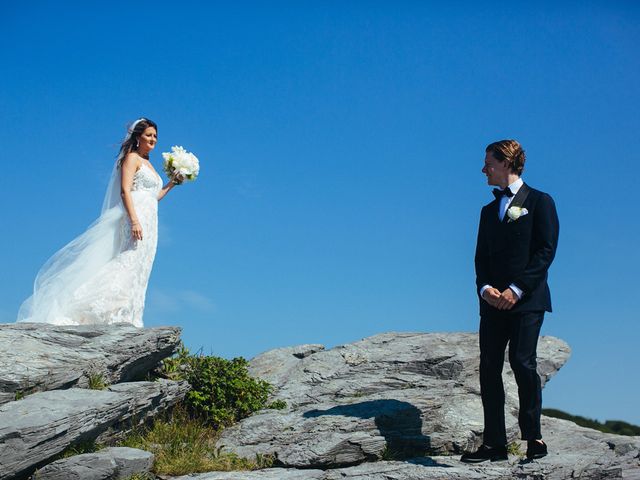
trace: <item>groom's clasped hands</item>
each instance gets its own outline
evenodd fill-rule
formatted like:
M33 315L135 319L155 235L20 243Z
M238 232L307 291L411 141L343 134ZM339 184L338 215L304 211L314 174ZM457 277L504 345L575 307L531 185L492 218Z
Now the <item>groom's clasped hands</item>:
M497 288L489 287L483 293L482 298L493 307L499 310L511 310L519 299L512 289L508 288L501 293Z

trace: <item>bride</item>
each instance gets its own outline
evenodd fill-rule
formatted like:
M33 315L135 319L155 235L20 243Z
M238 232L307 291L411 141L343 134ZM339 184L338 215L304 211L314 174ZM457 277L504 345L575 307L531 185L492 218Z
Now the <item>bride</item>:
M142 328L146 290L157 247L157 217L158 201L185 178L176 174L165 186L148 159L157 142L157 125L149 119L140 118L131 125L121 147L112 174L100 217L83 233L51 257L40 270L36 278L33 295L24 302L19 311L17 322L38 322L59 325L107 324L123 322Z

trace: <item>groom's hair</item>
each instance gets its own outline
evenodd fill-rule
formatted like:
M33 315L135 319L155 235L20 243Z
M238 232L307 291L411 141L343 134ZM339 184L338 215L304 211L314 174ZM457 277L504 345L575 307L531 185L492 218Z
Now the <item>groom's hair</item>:
M506 162L512 172L520 176L523 171L525 163L525 152L521 145L515 140L509 139L491 143L486 148L486 153L491 153L495 159L501 162Z

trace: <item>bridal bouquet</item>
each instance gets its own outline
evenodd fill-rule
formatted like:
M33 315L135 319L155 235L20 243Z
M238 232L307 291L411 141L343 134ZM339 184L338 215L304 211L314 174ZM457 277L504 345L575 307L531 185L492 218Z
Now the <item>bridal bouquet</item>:
M171 178L177 173L183 176L185 180L188 180L192 181L196 179L199 173L199 162L197 157L180 146L173 146L170 152L161 153L164 159L163 168L168 177Z

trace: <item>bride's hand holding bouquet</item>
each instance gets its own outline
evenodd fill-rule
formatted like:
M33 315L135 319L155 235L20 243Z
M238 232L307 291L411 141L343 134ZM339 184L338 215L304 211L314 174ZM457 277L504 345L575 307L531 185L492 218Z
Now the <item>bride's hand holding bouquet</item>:
M162 154L164 161L163 168L166 174L174 185L179 185L186 181L194 181L197 177L199 173L199 162L197 157L193 153L187 152L182 146L173 146L170 152L166 152Z

